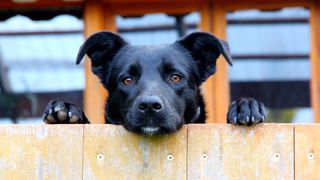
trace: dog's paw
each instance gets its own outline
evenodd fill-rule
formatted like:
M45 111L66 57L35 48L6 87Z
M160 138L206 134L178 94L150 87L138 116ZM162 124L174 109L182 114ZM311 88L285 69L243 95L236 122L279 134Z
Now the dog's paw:
M89 123L89 122L84 114L82 110L81 110L73 104L65 102L66 101L60 100L53 100L48 103L48 104L43 114L43 121L47 124L82 124Z
M230 104L227 116L227 122L233 124L244 125L248 125L257 124L262 122L266 120L266 114L265 107L263 103L259 102L252 98L240 98L235 101L234 101Z

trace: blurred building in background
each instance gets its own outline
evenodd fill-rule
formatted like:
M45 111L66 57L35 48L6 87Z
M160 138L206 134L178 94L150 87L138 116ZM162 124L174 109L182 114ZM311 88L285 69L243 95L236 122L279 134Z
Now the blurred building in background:
M227 17L227 40L230 45L235 65L229 69L231 101L241 96L250 96L264 102L269 112L269 121L278 122L312 122L312 112L310 100L310 81L311 75L310 56L310 40L309 9L299 7L269 11L249 10L228 12ZM84 65L75 65L76 54L84 39L83 32L84 24L79 9L62 15L48 15L48 17L38 17L33 14L26 14L10 16L8 12L2 12L8 16L0 20L0 123L41 123L41 113L50 99L59 98L71 101L81 106L83 102L83 91L85 87ZM198 31L201 17L197 11L189 14L178 15L158 14L149 14L137 17L117 16L116 21L118 31L130 43L140 45L171 43L177 39L193 31Z

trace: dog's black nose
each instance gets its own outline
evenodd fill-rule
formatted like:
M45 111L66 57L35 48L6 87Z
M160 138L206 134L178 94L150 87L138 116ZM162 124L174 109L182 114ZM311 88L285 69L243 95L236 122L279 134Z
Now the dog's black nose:
M145 112L149 111L153 112L157 112L161 111L162 107L163 107L161 99L157 96L144 96L140 98L140 102L138 103L138 107L140 111L145 113Z

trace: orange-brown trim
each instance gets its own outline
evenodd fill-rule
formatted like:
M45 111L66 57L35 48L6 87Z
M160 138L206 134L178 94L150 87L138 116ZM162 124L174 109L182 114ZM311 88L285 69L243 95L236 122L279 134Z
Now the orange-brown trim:
M217 61L217 70L214 76L210 77L203 86L204 96L206 104L207 114L207 123L226 123L226 115L228 107L230 100L229 86L228 73L228 65L224 59L221 56ZM202 5L201 12L202 19L201 26L201 30L210 32L220 38L225 40L226 24L226 11L223 7L221 3L217 2L209 2L209 3Z
M104 89L96 76L92 73L91 68L91 63L87 56L85 59L85 73L86 81L84 95L84 104L85 112L89 120L93 123L105 123L104 116L104 111L105 99L108 93ZM86 37L87 37L96 32L106 29L106 23L105 10L102 4L99 0L91 0L86 2L84 12L84 20L85 26L84 33ZM108 17L109 24L112 23L114 27L114 19L112 22Z
M310 53L311 61L312 74L311 79L311 98L313 113L313 118L315 122L320 123L320 2L316 1L310 9L311 11L310 21L311 37L311 55Z

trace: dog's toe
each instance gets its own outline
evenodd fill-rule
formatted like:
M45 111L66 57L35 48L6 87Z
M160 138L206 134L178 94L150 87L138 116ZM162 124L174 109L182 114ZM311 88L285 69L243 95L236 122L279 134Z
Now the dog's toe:
M235 101L231 103L229 107L229 110L227 116L228 123L235 124L237 124L238 120L238 115L237 117L238 111L238 107Z
M48 104L43 114L43 121L47 124L67 124L74 123L78 124L89 123L83 112L76 107L75 105L65 102L61 100L53 100L48 103Z
M46 112L44 112L43 117L44 122L48 124L54 123L56 120L53 115L52 113L52 109L51 109Z
M233 124L248 125L257 124L263 122L266 118L265 108L262 102L257 102L257 101L251 98L240 98L235 101L231 103L227 116L227 122Z
M80 110L78 109L74 106L70 106L69 109L68 118L69 116L69 122L72 123L81 123L81 120L82 112L78 111Z
M57 120L61 122L66 120L68 116L67 115L67 109L66 104L62 101L55 101L55 104L53 106L55 114Z

